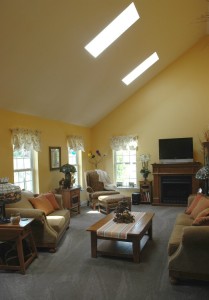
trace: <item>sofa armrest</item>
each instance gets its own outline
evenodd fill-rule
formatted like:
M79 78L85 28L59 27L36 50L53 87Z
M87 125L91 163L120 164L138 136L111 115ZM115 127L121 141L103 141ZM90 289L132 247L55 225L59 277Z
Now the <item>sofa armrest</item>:
M40 221L42 223L44 222L46 218L45 213L41 210L37 209L33 209L17 208L6 208L6 216L9 217L10 217L12 213L14 213L19 212L22 219L23 218L33 218L38 221Z
M187 226L189 227L185 227L183 231L182 241L182 245L185 247L208 247L209 249L209 238L208 240L209 234L209 226Z

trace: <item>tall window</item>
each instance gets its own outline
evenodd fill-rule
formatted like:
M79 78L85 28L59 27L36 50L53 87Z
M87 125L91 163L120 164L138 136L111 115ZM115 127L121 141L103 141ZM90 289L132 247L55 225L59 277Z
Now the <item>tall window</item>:
M69 148L68 149L68 160L69 164L74 165L77 171L74 175L75 180L75 184L77 185L80 184L80 179L79 181L80 177L79 174L80 170L79 165L79 152L81 151L75 151Z
M33 150L14 150L13 155L14 175L14 183L18 185L22 189L23 189L34 192L34 181L33 154Z
M127 186L131 185L128 183L134 183L136 186L137 181L136 168L136 150L115 150L114 153L114 160L115 174L115 178L116 182L121 182L123 186Z

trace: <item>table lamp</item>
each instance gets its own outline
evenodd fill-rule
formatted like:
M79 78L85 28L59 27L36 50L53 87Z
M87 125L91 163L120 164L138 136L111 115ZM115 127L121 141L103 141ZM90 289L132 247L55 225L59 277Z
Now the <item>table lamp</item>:
M20 187L10 183L8 183L8 178L0 178L0 224L7 223L11 222L9 218L6 218L5 211L5 204L18 202L19 201L21 200L21 191Z
M199 169L195 176L195 178L200 180L204 180L204 183L205 195L209 195L208 191L208 187L209 173L209 166L207 165L203 166L200 170Z

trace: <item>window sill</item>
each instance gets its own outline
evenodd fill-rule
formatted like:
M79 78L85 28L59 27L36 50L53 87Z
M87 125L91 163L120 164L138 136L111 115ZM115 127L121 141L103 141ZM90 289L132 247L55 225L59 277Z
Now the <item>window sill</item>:
M121 190L119 189L124 190L134 190L135 191L140 189L138 186L134 187L124 186L120 187L122 186L118 187L117 186L117 190Z

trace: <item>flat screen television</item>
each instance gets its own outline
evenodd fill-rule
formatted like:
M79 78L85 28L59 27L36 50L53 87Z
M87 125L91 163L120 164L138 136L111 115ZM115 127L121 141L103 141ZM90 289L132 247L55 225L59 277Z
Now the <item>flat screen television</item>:
M193 162L193 138L191 137L188 137L184 138L175 138L163 139L159 139L159 157L160 163L176 163Z

